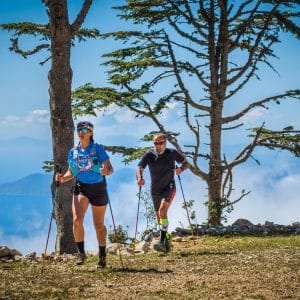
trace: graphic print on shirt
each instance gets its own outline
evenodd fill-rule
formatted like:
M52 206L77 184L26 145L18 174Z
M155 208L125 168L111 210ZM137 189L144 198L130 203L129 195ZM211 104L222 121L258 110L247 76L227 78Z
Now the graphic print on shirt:
M93 163L92 159L89 155L85 155L79 154L76 161L77 167L80 172L89 171L93 169Z

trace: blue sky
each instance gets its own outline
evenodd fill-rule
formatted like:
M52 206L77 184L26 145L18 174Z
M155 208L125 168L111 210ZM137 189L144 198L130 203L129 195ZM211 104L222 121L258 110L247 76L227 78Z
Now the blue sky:
M36 172L42 172L42 161L51 158L51 137L49 124L48 89L47 74L49 70L49 63L43 66L38 64L48 56L45 52L25 59L9 50L11 34L0 31L0 95L1 99L0 124L2 143L0 151L0 164L2 168L0 183L16 180L26 175ZM262 163L259 167L252 161L236 169L235 178L236 196L242 188L253 191L250 195L239 203L229 218L229 223L240 217L247 218L254 223L269 221L286 224L300 220L299 188L300 178L300 161L289 154L258 149L255 153ZM240 96L248 100L255 100L293 88L299 88L300 68L300 49L299 42L287 36L281 44L277 46L279 60L274 59L273 63L280 74L280 77L269 69L262 69L260 73L261 81L253 81L243 91ZM153 125L145 120L137 120L131 112L111 107L104 116L101 112L97 118L92 117L86 118L95 123L95 137L98 142L106 144L127 144L133 146L139 145L139 140ZM97 40L77 44L72 50L71 60L73 72L73 88L89 82L96 85L106 85L106 74L100 66L102 54L112 49L116 43ZM270 110L256 109L244 117L245 128L260 125L264 119L268 128L280 129L290 124L300 129L299 113L300 109L299 101L292 100L282 105L272 105ZM47 18L43 4L35 0L1 0L0 23L27 21L46 24ZM119 1L95 1L84 24L85 27L98 28L103 32L128 28L131 26L118 20L111 6ZM120 183L119 189L111 192L111 197L120 223L127 224L134 218L137 188L133 177L132 182ZM206 220L206 210L204 205L206 190L202 181L187 173L182 177L187 199L196 199L195 207L199 224ZM244 140L245 132L232 133L224 135L223 143L229 153L236 153ZM180 207L182 199L178 189L177 202L170 209L171 227L179 226L179 222L186 223L184 213ZM178 129L178 112L175 105L164 117L170 128ZM70 20L73 20L82 1L67 1L73 3L70 7ZM115 168L124 167L119 157L115 156L110 158ZM29 50L34 39L21 39L21 44ZM226 108L231 111L240 109L239 102L233 102ZM94 246L95 238L91 229L90 236L90 248ZM119 201L128 201L129 205L119 205ZM136 161L129 166L135 168Z

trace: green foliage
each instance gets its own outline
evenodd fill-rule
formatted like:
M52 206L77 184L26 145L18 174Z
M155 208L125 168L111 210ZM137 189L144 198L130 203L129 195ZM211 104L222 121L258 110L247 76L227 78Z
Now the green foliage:
M293 126L288 126L279 131L269 130L271 129L251 128L252 133L248 136L252 137L256 136L258 132L260 132L259 137L257 141L257 145L265 147L272 150L276 148L283 150L287 150L292 153L297 157L300 157L300 130L294 130Z
M191 228L192 230L196 227L198 223L196 217L196 211L194 210L194 206L195 200L189 200L182 203L182 207L185 211L187 217L189 216L191 223L192 224L190 224L192 228Z
M142 239L149 233L153 231L156 227L157 223L156 215L151 196L150 195L149 191L142 191L141 193L142 211L143 214L146 220L146 228L141 234Z
M43 170L47 173L53 172L54 170L54 163L53 159L51 160L44 161Z
M97 29L91 29L81 28L75 33L74 38L74 39L77 38L79 42L86 41L87 39L91 39L91 38L95 39L101 36L100 31Z
M105 149L113 154L117 153L122 154L123 158L124 156L124 161L123 159L124 164L127 164L134 160L140 159L145 152L146 151L150 149L150 147L143 147L137 148L139 147L133 148L121 146L105 146Z
M13 37L15 37L11 39L12 45L9 49L21 55L25 58L30 55L32 55L38 52L43 49L47 49L50 50L50 44L41 44L35 47L33 50L25 51L19 48L19 43L18 41L19 37L26 35L31 35L35 37L39 37L39 41L50 41L52 37L48 24L40 24L29 22L20 22L18 23L0 24L0 28L10 32L14 32ZM101 36L101 35L98 29L91 29L81 28L73 33L72 37L72 46L74 46L76 38L80 42L85 41L91 38L95 39ZM44 64L48 59L42 63L40 64Z
M238 128L237 122L242 122L241 118L256 107L266 107L270 103L279 103L286 99L299 99L300 93L298 89L286 91L280 94L256 101L250 98L250 104L245 104L245 108L235 114L224 116L223 107L241 91L253 77L259 79L259 68L264 65L277 72L272 64L277 44L281 42L282 32L288 32L299 38L299 27L297 21L300 15L297 3L291 0L283 1L233 1L235 2L205 0L201 1L163 0L129 0L124 5L116 7L120 17L137 25L134 31L122 31L106 33L101 35L104 39L111 38L124 42L121 47L103 55L105 61L103 65L108 68L108 81L111 86L96 88L88 84L76 90L73 94L73 112L75 116L87 114L96 115L98 111L104 112L111 105L129 109L135 113L137 118L146 118L151 120L159 132L166 133L171 144L189 159L191 172L207 183L209 190L221 189L214 193L214 199L208 199L209 218L216 224L220 221L223 210L229 213L237 201L249 193L244 192L238 200L229 201L232 189L232 169L253 157L252 153L256 146L264 146L270 149L286 149L299 156L299 137L297 131L280 133L260 128L252 129L253 141L230 161L222 160L218 153L222 153L222 130ZM179 122L180 132L170 132L162 117L164 112L170 108L170 104L174 105L182 118ZM144 151L140 148L131 147L127 148L115 146L110 150L124 154L125 162L138 158ZM188 145L181 145L176 137L187 129L191 133ZM144 135L144 141L150 141L153 131ZM185 151L186 146L191 151ZM216 185L216 180L222 184Z
M128 239L128 226L126 227L127 229L124 229L122 225L118 225L116 229L117 233L117 237L114 229L110 227L109 231L107 235L108 236L108 240L112 243L116 243L119 242L120 244L124 244Z
M1 28L10 32L14 32L14 36L17 37L24 35L43 36L45 40L50 40L50 32L48 26L44 24L40 24L29 22L20 22L18 23L0 24L0 28Z

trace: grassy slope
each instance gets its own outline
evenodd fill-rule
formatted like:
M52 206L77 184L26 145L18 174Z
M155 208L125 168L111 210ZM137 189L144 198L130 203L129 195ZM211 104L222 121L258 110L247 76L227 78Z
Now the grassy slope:
M200 237L195 242L189 239L174 244L173 252L165 257L154 253L132 257L122 256L126 268L122 270L118 256L108 255L108 268L104 270L95 270L97 258L92 255L84 266L74 266L74 262L45 262L43 275L41 273L42 263L0 263L0 299L273 299L300 299L300 236L293 237Z

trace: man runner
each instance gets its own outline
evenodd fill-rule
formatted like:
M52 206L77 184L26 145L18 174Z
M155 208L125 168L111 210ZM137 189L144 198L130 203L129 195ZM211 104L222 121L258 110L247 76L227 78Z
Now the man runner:
M168 209L175 195L176 191L174 176L174 169L176 175L179 175L190 166L183 156L174 149L166 148L167 139L165 134L159 133L154 135L153 140L154 147L145 153L138 165L137 176L137 183L140 187L146 183L142 176L145 168L149 166L151 181L151 194L156 214L158 225L159 223L161 235L160 241L153 246L156 251L169 252L170 250L168 227L169 222L167 215ZM175 169L175 162L181 163L180 167Z

